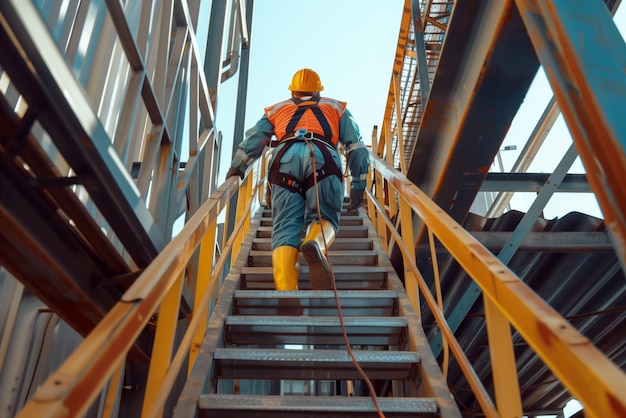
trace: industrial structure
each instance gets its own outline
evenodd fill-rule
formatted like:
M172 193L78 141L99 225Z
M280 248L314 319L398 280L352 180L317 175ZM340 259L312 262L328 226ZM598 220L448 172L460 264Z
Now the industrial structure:
M298 291L273 291L270 249L272 218L265 201L266 159L261 159L244 177L217 182L220 160L231 159L215 120L221 82L238 80L234 138L243 138L251 32L255 0L1 0L0 13L0 417L322 417L406 416L477 417L563 416L563 407L574 398L582 404L581 417L626 417L626 119L626 46L612 19L621 0L405 0L386 103L381 125L373 128L366 206L342 213L341 226L329 255L335 275L336 290L310 291L307 264L302 258ZM510 171L492 170L513 120L540 68L546 73L554 95ZM574 141L550 173L527 171L559 114L563 116ZM547 220L542 214L549 199L560 192L594 194L604 217L593 217L574 207L563 217ZM508 210L513 193L534 193L532 204L524 211ZM568 172L579 155L587 173Z

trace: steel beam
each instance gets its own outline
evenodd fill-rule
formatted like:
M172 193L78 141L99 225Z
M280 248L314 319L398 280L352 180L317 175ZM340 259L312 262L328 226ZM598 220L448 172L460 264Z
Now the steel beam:
M430 83L428 71L428 64L426 54L423 19L421 13L419 0L412 0L411 5L412 13L417 66L416 70L418 77L422 101L421 105L422 107L422 113L426 105L430 91ZM405 158L403 154L401 158Z
M447 31L446 39L407 173L407 177L419 187L458 222L462 223L480 187L514 117L538 69L538 63L525 29L513 3L504 1L484 1L468 2L460 1L455 4Z
M564 177L578 155L575 149L572 145L560 162L554 172L550 176L548 180L527 212L522 218L509 238L502 248L498 253L497 257L503 264L507 265L519 248L523 240L536 222L560 182ZM473 280L469 285L463 296L460 300L454 307L447 319L452 329L456 330L469 312L481 293L479 285ZM431 342L431 346L435 355L439 355L441 348L441 334L438 333Z
M516 0L523 19L540 61L545 70L569 129L586 168L589 181L595 193L614 240L622 266L626 268L626 182L626 125L623 112L626 92L626 78L623 73L626 66L626 45L614 23L606 5L600 0Z
M511 173L521 173L526 171L534 159L537 153L543 144L560 113L556 100L553 96L548 104L521 152L511 169ZM486 215L488 217L495 217L502 214L512 198L512 193L502 191L497 194L494 200ZM497 155L501 159L499 151Z
M46 210L47 204L41 197L31 192L28 187L14 187L15 182L5 173L10 166L2 159L3 168L0 172L0 223L2 227L0 231L0 264L4 266L34 294L55 311L78 332L84 336L104 317L105 308L113 306L114 302L110 296L108 303L98 306L88 289L95 290L91 282L99 271L85 250L72 234L69 228ZM76 282L74 278L81 278L83 282ZM100 295L101 300L106 295Z
M538 193L545 184L551 173L503 173L489 172L479 191L484 192L496 192L500 191L507 192L523 192ZM555 191L558 192L581 193L592 193L592 190L588 182L586 174L567 174L561 183L559 183Z
M70 166L82 179L85 187L96 205L136 263L141 267L147 265L164 245L163 235L155 224L143 200L115 150L111 141L90 104L82 88L75 79L64 58L58 49L39 13L31 2L11 0L0 2L0 12L2 19L0 23L0 64L30 106L39 109L38 121L50 136Z
M614 248L608 233L604 232L530 232L524 237L519 245L518 252L544 252L548 253L552 252L571 253L614 252ZM502 249L511 238L512 232L473 231L469 231L472 236L486 248L493 253L499 253ZM441 254L449 252L445 248L438 246L436 251ZM427 249L426 244L418 249L426 253Z

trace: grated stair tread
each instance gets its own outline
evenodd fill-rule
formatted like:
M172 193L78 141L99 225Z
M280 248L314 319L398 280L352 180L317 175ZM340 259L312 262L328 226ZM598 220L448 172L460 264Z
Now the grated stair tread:
M283 417L331 417L354 418L377 417L375 406L372 400L368 397L296 396L260 396L211 394L201 396L199 401L200 417L219 416L225 418L246 416L258 418ZM438 416L436 401L431 398L379 398L378 401L382 411L387 418L398 417L434 417Z
M363 290L368 289L384 289L386 286L386 282L388 271L388 267L378 266L359 266L339 265L333 267L337 288L340 289ZM263 267L243 267L241 270L241 289L274 290L273 269L269 266ZM299 289L304 290L310 290L309 273L309 268L307 264L301 265L298 284Z
M338 315L336 299L333 291L315 291L311 290L283 291L236 290L234 297L233 313L237 315L288 315L323 316L334 316ZM392 290L357 290L347 291L339 290L338 296L343 316L395 316L397 312L397 292Z
M346 226L342 227L337 231L336 238L364 238L368 237L369 229L367 226ZM257 237L266 238L272 237L271 236L273 228L269 226L259 226L257 230ZM303 228L302 237L304 237L305 232Z
M218 348L214 354L215 368L215 377L219 378L248 379L285 379L308 380L344 380L361 378L346 350L308 350L286 349L258 349ZM419 361L419 356L416 352L392 351L353 350L353 354L360 365L370 379L391 380L413 380L417 378Z
M363 225L363 218L360 216L350 215L346 214L342 214L339 220L340 228L346 226L356 226ZM273 226L273 220L270 213L268 217L268 215L262 217L260 225L263 226Z
M329 259L333 267L343 265L358 265L362 270L368 266L376 266L378 263L378 252L371 250L359 250L361 251L348 250L338 251L330 249L328 253ZM248 263L250 267L268 267L272 265L272 251L261 251L253 250L249 252ZM307 265L306 259L300 254L299 261L300 266Z
M356 238L336 238L331 245L329 249L334 251L353 250L373 250L373 243L371 238ZM255 238L253 241L252 250L265 251L271 251L271 238Z
M225 320L225 343L230 344L262 344L269 345L292 344L335 345L339 346L346 345L338 317L280 316L228 316ZM400 346L405 343L407 322L406 317L344 317L344 323L351 345L385 345Z

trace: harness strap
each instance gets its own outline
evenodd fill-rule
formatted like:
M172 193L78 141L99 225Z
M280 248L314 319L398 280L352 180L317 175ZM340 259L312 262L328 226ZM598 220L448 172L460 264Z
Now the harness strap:
M268 178L271 184L276 184L294 193L298 193L304 196L306 191L315 185L315 174L318 182L327 177L334 175L338 176L341 181L343 179L341 171L334 161L326 143L320 144L316 140L314 142L324 156L324 165L315 172L310 175L301 184L300 179L287 173L281 173L277 166L288 148L294 143L300 141L291 139L277 153L269 169L269 174Z
M311 109L323 130L324 133L322 139L327 142L332 144L332 131L328 121L319 107L313 106Z
M290 139L278 152L274 158L269 170L268 178L271 184L276 184L285 188L294 193L298 193L304 195L304 191L300 182L301 181L290 174L280 172L277 166L288 148L296 141Z
M302 106L298 107L292 116L286 128L285 132L286 132L285 136L280 140L282 140L293 135L296 126L304 114L304 113L310 106Z
M319 138L332 145L335 146L332 142L332 130L328 121L319 107L315 104L311 105L300 106L291 118L286 128L285 134L281 140L288 138L293 137L295 133L295 129L298 123L306 111L306 110L310 109L313 113L321 127L323 131L323 135Z
M330 152L327 146L323 144L317 144L324 157L324 165L315 172L310 175L305 179L304 184L304 190L306 191L315 185L315 176L317 176L317 180L318 182L325 178L335 174L341 181L343 181L343 177L340 169L335 163Z

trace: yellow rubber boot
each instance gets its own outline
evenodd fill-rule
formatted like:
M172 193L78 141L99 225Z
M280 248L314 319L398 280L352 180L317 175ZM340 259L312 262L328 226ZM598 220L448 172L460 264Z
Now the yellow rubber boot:
M330 222L322 220L321 222L315 221L309 225L305 238L301 246L301 250L309 266L309 279L313 290L327 290L333 288L332 277L329 263L326 252L334 240L335 236L335 230Z
M275 249L272 253L272 261L274 277L275 289L281 291L298 290L298 283L299 269L296 265L299 257L299 253L298 249L290 246L282 246Z

